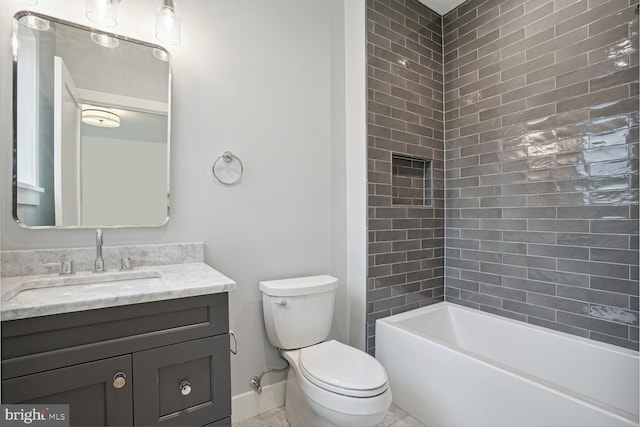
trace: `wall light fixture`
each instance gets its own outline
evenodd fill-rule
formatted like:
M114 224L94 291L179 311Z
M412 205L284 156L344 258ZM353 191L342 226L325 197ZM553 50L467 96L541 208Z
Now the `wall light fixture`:
M100 26L107 27L114 27L118 25L117 16L117 7L121 0L86 0L86 17L92 22Z
M157 9L156 16L156 38L162 42L169 45L176 45L180 43L181 37L180 18L175 8L175 2L172 0L163 0L162 6Z

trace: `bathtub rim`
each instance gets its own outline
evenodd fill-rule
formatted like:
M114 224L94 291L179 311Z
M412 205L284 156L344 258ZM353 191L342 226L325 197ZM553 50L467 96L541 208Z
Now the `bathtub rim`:
M446 301L442 301L437 303L396 314L376 319L376 323L379 322L391 324L395 324L409 318L415 317L422 314L442 310L449 310L449 309L466 311L471 313L484 315L497 320L506 322L551 335L556 335L570 340L579 342L594 347L599 347L623 354L640 359L640 352L638 351L600 341L595 340L544 327L518 320L458 304ZM442 341L430 336L428 338L437 341ZM448 346L444 341L442 344ZM460 348L458 347L452 346L452 348ZM426 334L419 334L423 336Z
M445 301L382 318L376 319L376 337L378 333L378 323L407 335L416 336L446 350L458 353L463 357L496 369L507 375L522 378L527 381L537 384L555 394L561 394L573 400L577 400L598 410L608 412L625 420L631 421L637 424L640 420L640 416L591 397L528 373L461 347L453 345L439 339L415 330L397 325L403 320L439 310L460 309L476 315L485 315L493 318L520 326L528 327L538 331L574 340L581 343L597 347L601 347L633 357L640 362L639 352L610 344L592 340L547 328L542 327L513 319L474 309L453 303Z

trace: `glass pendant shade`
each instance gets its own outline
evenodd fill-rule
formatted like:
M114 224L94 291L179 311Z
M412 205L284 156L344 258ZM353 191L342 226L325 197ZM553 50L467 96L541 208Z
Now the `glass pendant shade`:
M171 0L163 0L163 5L158 8L156 15L156 38L162 42L169 45L176 45L180 43L181 39L181 35L180 20L179 16L175 10L175 3Z
M107 27L114 27L118 25L117 16L117 6L120 0L86 0L86 17L92 22L100 26Z

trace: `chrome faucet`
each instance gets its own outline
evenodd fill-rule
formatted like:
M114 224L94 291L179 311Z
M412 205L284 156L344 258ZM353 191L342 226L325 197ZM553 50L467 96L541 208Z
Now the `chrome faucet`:
M103 239L103 233L102 229L96 229L96 258L95 263L94 272L106 272L105 264L102 253Z

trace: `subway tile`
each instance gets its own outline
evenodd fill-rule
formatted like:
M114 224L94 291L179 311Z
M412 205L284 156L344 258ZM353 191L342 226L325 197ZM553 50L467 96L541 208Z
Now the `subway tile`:
M507 299L515 301L525 302L527 297L527 293L525 291L509 288L482 283L480 283L479 287L480 293L491 295L500 298Z
M490 295L472 292L462 291L460 293L460 299L462 300L493 307L500 308L502 304L502 299Z
M589 286L589 275L585 274L577 274L570 272L545 270L530 268L528 270L528 279L539 281L544 281L552 283L574 286L587 287ZM558 264L562 261L558 260Z
M628 330L626 326L611 322L566 312L558 311L557 314L557 321L566 324L613 336L626 338L628 335Z
M503 280L503 286L506 287L531 292L541 293L551 295L556 295L556 285L552 283L543 282L534 280L517 278L511 277L504 277Z
M550 51L557 51L564 46L573 45L587 38L588 34L588 31L586 27L581 27L560 36L548 40L534 46L526 48L526 58L529 60L545 54ZM559 57L566 58L571 56L561 56Z
M487 230L517 231L527 230L527 221L519 219L482 219L479 224L482 229Z
M502 284L503 277L498 274L489 274L485 272L476 271L464 269L460 271L460 278L467 281L489 284L498 286Z
M451 287L472 292L478 292L479 288L479 283L472 281L449 277L447 280L447 287Z
M589 89L588 82L579 82L559 89L546 92L537 95L531 96L526 100L528 109L534 107L550 103L553 103L560 99L567 99L579 96L587 93Z
M572 3L565 7L557 2L555 2L555 12L549 15L544 18L526 26L525 29L527 34L534 34L546 28L554 28L554 26L586 10L588 5L587 0L580 0Z
M529 245L528 252L530 255L547 256L551 256L557 258L587 260L589 259L589 248L569 246L541 245L533 245Z
M463 229L461 234L462 238L468 239L487 240L495 240L499 241L502 240L502 231L492 230L465 229Z
M502 259L502 263L510 265L516 265L526 267L531 267L541 269L555 270L556 266L556 259L552 257L548 257L546 254L542 256L522 255L514 254L503 254Z
M591 254L590 259L594 261L599 261L615 263L621 263L633 265L638 265L638 256L639 254L637 250L626 250L608 249L590 248Z
M537 66L548 65L536 70L536 67L531 67L526 75L526 80L527 84L531 84L572 71L585 67L588 63L588 58L586 54L579 55L560 62L554 62L554 55L547 54L528 61L526 62ZM550 60L543 60L544 58L548 58L550 56Z
M628 226L630 222L624 221L611 221L614 220L625 219L629 217L629 211L627 206L590 206L586 207L557 207L558 218L575 219L602 219L606 221L594 221L591 223L592 229L595 224L597 229L613 227L617 224L625 228L624 222ZM635 232L636 234L638 232L636 227ZM628 228L633 230L633 227Z
M594 106L589 111L589 118L594 119L616 115L622 113L624 114L629 113L633 114L637 109L637 95L626 99L619 100L611 103L606 103Z
M506 299L502 301L502 308L506 310L512 311L523 314L533 317L552 321L556 319L556 314L555 310L543 307L537 306L532 305L521 302Z
M541 306L557 310L579 314L584 315L589 315L590 311L590 307L588 303L573 300L549 295L528 292L526 298L526 302L534 305Z
M401 295L399 296L393 297L381 300L374 301L374 307L373 311L377 312L380 311L386 310L404 305L406 302L406 295Z
M404 252L397 252L395 253L389 253L379 254L375 256L374 265L378 266L387 264L391 264L406 261L408 255ZM393 274L390 271L387 275ZM381 273L377 276L383 276Z
M480 271L484 272L498 275L501 277L512 277L527 278L527 269L523 267L501 264L482 262L480 265Z
M484 261L498 263L502 263L503 254L491 252L474 250L463 249L458 252L457 256L452 254L449 258L457 258L473 260Z
M480 244L478 240L458 239L448 237L446 240L446 246L448 247L466 249L480 249Z
M518 242L533 243L539 243L556 244L556 234L547 232L519 231L503 231L503 240L506 241Z
M589 90L593 92L627 83L636 81L638 77L638 66L617 71L612 74L601 74L597 77L589 80Z
M589 316L592 317L609 321L634 326L638 326L638 313L633 311L617 307L612 307L603 305L591 304L589 308Z
M516 254L527 254L527 244L518 242L507 242L485 241L480 241L480 249L484 251L498 252Z
M502 58L506 58L524 51L529 48L533 47L553 39L554 35L554 27L550 27L532 35L527 34L525 27L525 38L519 41L517 41L501 49L500 52Z
M590 261L586 261L562 259L558 259L558 264L557 266L558 270L563 271L577 273L582 273L590 275L598 275L608 277L625 279L629 279L629 266L625 265Z
M578 109L586 107L604 104L618 100L628 98L628 86L622 85L580 96L570 99L557 102L557 112L560 113Z
M591 233L600 233L607 234L611 233L624 234L638 234L638 230L639 224L637 220L591 220Z
M635 296L639 296L639 290L640 286L637 281L631 280L618 279L607 277L603 277L592 275L590 278L590 287L594 289L623 294Z
M556 25L556 33L560 35L579 27L586 27L595 22L599 18L611 14L612 12L620 10L627 6L625 0L609 0L608 2L599 6L591 8L570 18L563 22Z
M557 238L557 243L560 245L577 246L615 248L626 249L629 245L629 236L613 234L599 234L577 233L558 233ZM588 222L584 221L587 226L588 228Z
M487 55L491 53L502 49L524 39L525 37L525 33L524 28L520 28L510 33L508 33L499 39L493 42L487 44L479 48L478 52L480 57Z
M530 219L528 222L528 230L533 231L543 231L564 232L568 233L575 232L589 232L589 222L582 220L563 220L565 219L557 220L542 220ZM560 245L570 245L573 244L564 240L561 243L558 233L558 238L557 243ZM590 236L587 233L586 236ZM583 246L582 244L577 246Z
M597 49L605 47L613 43L620 42L628 37L629 30L628 25L621 25L599 34L582 40L574 44L558 49L557 55L563 57L568 57L591 51Z

